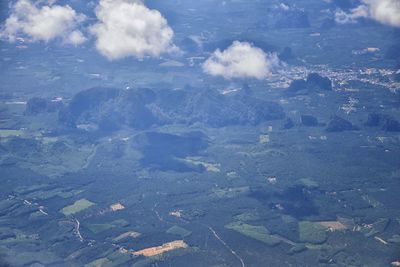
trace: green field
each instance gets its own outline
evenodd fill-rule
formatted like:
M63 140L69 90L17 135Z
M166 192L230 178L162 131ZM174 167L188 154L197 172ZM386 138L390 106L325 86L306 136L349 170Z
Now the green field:
M67 216L75 214L80 212L96 204L86 199L79 199L81 200L77 200L74 204L62 208L60 212Z

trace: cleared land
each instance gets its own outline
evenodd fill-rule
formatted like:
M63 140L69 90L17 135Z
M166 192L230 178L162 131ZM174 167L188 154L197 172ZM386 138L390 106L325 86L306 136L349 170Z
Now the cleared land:
M64 215L69 216L67 215L72 215L76 213L80 212L96 204L86 199L79 199L81 200L77 200L74 204L64 207L61 211Z
M142 255L146 257L149 257L159 255L164 253L170 251L182 248L188 248L188 245L182 240L176 240L164 244L160 246L152 247L137 251L131 253L134 255Z

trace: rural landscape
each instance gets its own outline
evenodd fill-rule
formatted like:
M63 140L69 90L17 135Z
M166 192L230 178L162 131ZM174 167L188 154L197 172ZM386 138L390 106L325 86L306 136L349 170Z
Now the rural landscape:
M144 0L54 1L14 0L0 3L0 239L0 266L74 266L97 267L125 266L222 267L294 266L400 266L400 3L395 0L309 0L289 1L242 0L164 1Z

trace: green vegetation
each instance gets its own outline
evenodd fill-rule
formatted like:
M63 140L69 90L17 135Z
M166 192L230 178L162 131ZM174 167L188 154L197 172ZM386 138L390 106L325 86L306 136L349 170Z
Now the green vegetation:
M184 238L190 235L191 235L192 232L184 228L174 225L176 226L173 226L166 231L168 234L177 235L181 237L182 238Z
M264 243L268 245L269 246L274 246L280 243L279 239L271 235L267 228L263 226L255 226L251 225L241 222L232 222L232 223L225 225L225 228L236 231L237 232L251 238L255 239Z
M15 188L14 191L17 193L22 194L26 194L42 189L47 188L50 186L47 184L39 184L41 185L24 186L20 186Z
M111 224L89 224L86 226L92 233L97 234L110 229L114 228L115 226Z
M93 261L89 263L84 265L86 267L99 267L108 265L112 263L109 259L105 258L100 258L98 259Z
M45 251L37 251L35 252L21 252L17 254L13 258L12 262L13 264L12 266L46 266L57 265L56 263L61 261L61 258L57 256L51 252ZM31 263L36 263L36 265L35 264Z
M108 259L113 263L108 265L106 265L111 267L114 266L126 266L131 259L131 255L127 253L122 253L118 250L115 251L111 253L112 254L107 255L107 259Z
M380 233L384 232L389 224L390 220L386 218L380 218L382 219L378 219L375 223L371 224L371 227L366 227L361 230L364 234L366 237L370 237Z
M238 215L234 216L235 219L239 221L243 221L243 222L259 220L260 218L259 214L255 211L251 211L243 213L242 213Z
M0 129L0 137L3 138L14 136L21 136L23 135L23 131L21 130L16 130L4 129Z
M57 189L47 190L39 190L35 192L28 194L27 195L28 198L32 198L44 200L49 199L54 197L69 198L74 196L83 192L83 190L77 190L65 191L59 188L55 188Z
M77 144L71 140L50 138L43 139L36 136L32 137L12 136L14 137L7 138L1 145L5 150L11 152L4 155L6 159L15 159L17 166L26 169L30 169L40 174L53 177L61 176L66 173L75 172L87 167L96 151L96 146L93 144ZM0 132L0 138L2 137Z
M249 192L250 190L251 189L247 186L243 186L245 187L227 188L219 189L215 189L213 190L215 195L220 198L233 198L239 195L241 195Z
M120 220L116 220L109 223L99 224L89 224L86 226L92 233L97 234L104 231L114 228L121 227L125 227L129 225L129 224L130 223L123 219L118 219Z
M63 214L67 216L75 214L84 210L96 204L86 199L79 199L81 200L77 200L74 204L64 207L61 211Z
M316 223L307 221L302 221L298 223L299 233L299 240L302 242L307 242L315 244L320 244L325 242L327 238L326 229L322 226Z
M28 235L21 231L16 229L1 227L0 230L0 244L14 244L12 245L27 243L25 244L32 243L38 243L38 236L36 235Z
M217 267L238 266L257 266L387 266L398 260L396 250L400 243L400 207L398 195L400 144L399 133L386 131L397 127L400 120L399 57L384 58L391 45L399 43L400 37L395 29L362 18L360 22L342 26L335 22L337 12L350 12L360 1L350 0L310 1L255 1L235 0L223 5L206 1L150 1L151 8L165 14L178 38L174 42L184 53L155 59L108 61L85 51L85 46L65 50L61 40L45 49L42 45L20 40L1 49L3 64L0 115L0 172L2 177L0 195L0 266L165 266L184 267L188 265ZM227 48L234 40L246 41L268 53L276 54L285 64L272 69L271 76L262 80L248 78L227 80L203 73L201 66L214 50ZM148 258L130 253L183 238L191 247ZM334 114L359 127L359 131L327 132L326 127ZM93 18L95 5L70 0L61 3ZM301 79L307 87L289 96L286 88L293 79ZM306 14L310 17L310 28L295 28L294 22ZM335 131L346 128L347 122L337 119L329 124ZM304 127L303 115L315 117L315 127ZM365 124L375 112L381 121L376 126ZM55 99L60 108L49 112L46 102ZM127 209L116 212L110 210L111 203L120 203ZM10 11L4 10L4 19L16 10L12 4ZM37 1L37 9L47 6L47 1ZM368 47L373 51L357 54ZM178 69L180 60L186 66Z
M311 189L317 188L319 187L318 183L311 178L307 177L308 178L304 178L300 179L300 183L304 186Z
M396 235L398 234L394 235L390 238L387 240L392 243L396 243L400 244L400 235Z
M306 245L302 244L296 244L296 245L292 247L289 251L289 254L295 254L300 253L306 250L307 250L307 249Z

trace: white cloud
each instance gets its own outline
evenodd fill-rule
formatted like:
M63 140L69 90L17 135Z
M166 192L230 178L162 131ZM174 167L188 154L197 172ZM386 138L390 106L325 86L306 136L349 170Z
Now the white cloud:
M79 30L74 30L76 31L71 32L68 36L66 40L66 43L69 43L74 45L77 46L80 44L84 43L87 39Z
M148 56L158 56L163 53L173 51L174 47L172 40L174 33L168 24L166 19L156 10L152 10L146 7L142 1L136 0L100 0L98 7L96 9L96 14L99 22L91 27L91 31L96 37L96 47L98 51L109 59L113 60L131 56L141 58Z
M265 78L276 68L281 64L276 54L267 54L262 49L258 48L247 42L242 42L236 41L224 51L217 50L207 59L203 65L204 72L214 76L222 76L227 79L236 78L254 78L261 79Z
M361 5L356 8L352 9L351 12L347 13L345 11L341 10L336 11L335 16L335 21L340 24L356 23L359 18L363 18L368 17L369 14L368 7L364 5Z
M362 4L359 6L351 10L347 13L342 10L337 11L335 15L335 21L341 24L350 23L354 23L360 18L370 18L384 24L396 27L400 27L400 0L362 0Z
M11 14L7 19L0 32L0 37L14 43L17 37L24 37L33 42L38 41L48 42L55 39L60 39L65 43L71 43L75 45L83 43L86 39L80 31L78 30L79 24L85 20L85 16L77 13L74 9L67 5L66 6L54 5L54 1L38 1L34 3L29 0L18 0L12 7Z

